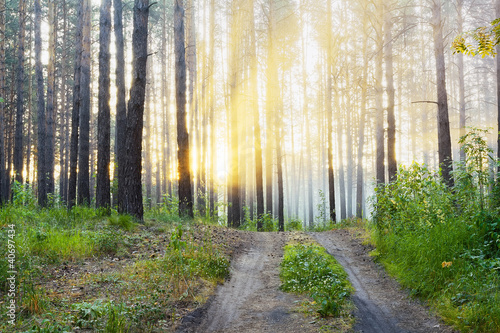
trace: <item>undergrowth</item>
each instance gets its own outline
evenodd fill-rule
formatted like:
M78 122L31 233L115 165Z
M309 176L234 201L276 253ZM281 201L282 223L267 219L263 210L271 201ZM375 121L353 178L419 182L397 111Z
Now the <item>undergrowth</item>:
M500 332L500 220L497 189L500 183L490 180L490 168L496 168L497 163L491 156L491 151L483 138L485 131L474 129L460 140L467 155L465 163L455 163L455 186L451 189L447 187L438 173L433 172L423 165L414 164L409 167L400 167L396 181L377 189L374 206L373 226L377 248L375 253L393 275L415 295L428 299L446 321L464 332Z
M314 301L317 313L322 317L331 316L339 316L341 313L345 304L353 290L341 265L320 246L315 244L289 244L285 246L284 257L281 264L280 277L282 281L281 288L283 291L309 295Z

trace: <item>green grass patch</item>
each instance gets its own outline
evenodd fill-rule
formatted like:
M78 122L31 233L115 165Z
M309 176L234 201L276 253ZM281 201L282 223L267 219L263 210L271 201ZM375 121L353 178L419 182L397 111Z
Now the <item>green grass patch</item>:
M316 310L322 317L331 316L338 316L341 314L343 307L353 290L341 265L320 246L315 244L290 244L285 246L284 256L281 266L280 276L282 283L280 288L284 291L300 294L306 294L314 299L316 306Z

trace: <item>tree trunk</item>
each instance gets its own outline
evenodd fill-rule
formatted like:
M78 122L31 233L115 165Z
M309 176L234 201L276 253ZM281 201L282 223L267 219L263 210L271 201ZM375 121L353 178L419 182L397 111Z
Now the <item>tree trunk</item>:
M47 204L47 194L45 172L45 138L46 134L45 115L45 107L44 88L43 71L41 59L41 48L42 44L41 35L41 11L40 0L35 0L34 6L35 18L34 26L35 30L35 67L37 86L37 104L38 138L38 148L37 146L38 154L37 158L38 160L37 166L38 184L38 199L39 205L43 207Z
M22 184L23 182L23 154L24 150L23 143L23 127L24 123L23 119L24 115L24 64L25 24L26 26L25 17L25 0L19 0L19 27L17 44L17 53L16 86L17 93L16 116L15 138L14 149L14 166L15 180Z
M497 157L500 161L500 56L497 55L500 54L500 46L499 44L496 48L497 54L496 60L497 88L497 129L498 133L497 140ZM500 0L496 0L495 5L495 9L496 17L500 17ZM497 172L500 173L500 166L499 164ZM497 178L497 182L500 182L499 178Z
M367 91L368 66L367 43L368 37L367 24L368 18L365 6L363 16L363 36L362 47L363 57L361 85L361 90L360 113L358 129L358 141L359 139L357 154L357 169L356 192L356 216L361 219L363 216L363 189L364 185L363 156L365 124Z
M110 176L109 172L110 162L110 106L109 102L110 96L110 53L109 49L111 29L111 0L102 0L100 10L99 56L99 83L98 104L99 108L98 113L98 141L96 203L96 207L102 207L108 210L111 206L110 193Z
M230 79L229 85L230 89L229 95L230 115L229 113L230 149L230 163L229 188L230 192L229 196L230 200L228 202L230 211L228 215L228 227L239 227L241 219L240 208L240 181L239 158L239 126L238 103L240 96L240 82L238 74L239 67L240 47L240 42L241 36L237 27L241 24L240 19L240 9L237 5L237 1L232 1L231 24L229 63Z
M6 189L7 177L5 165L5 130L6 132L5 123L5 100L1 100L0 101L0 207L7 201ZM5 39L0 37L0 96L5 99L5 78L6 74L5 59ZM0 36L5 36L5 0L0 0Z
M63 0L61 4L62 8L63 24L62 59L61 69L60 110L60 121L59 146L60 144L59 151L60 161L59 165L60 169L59 190L59 194L62 200L65 202L67 201L67 182L68 178L67 161L67 147L69 128L69 117L67 105L67 79L66 81L67 73L67 42L68 38L67 15L67 9L66 0Z
M457 63L458 70L459 92L459 134L461 138L465 135L466 119L465 96L464 64L464 54L460 52L457 54L458 60L458 65ZM463 21L464 21L462 12L463 6L463 0L457 0L457 23L458 33L463 33ZM465 162L465 152L461 147L460 152L460 161ZM500 14L500 7L499 5L497 15ZM496 2L500 5L500 0ZM497 59L498 62L498 56Z
M54 119L56 107L55 77L56 39L57 30L56 15L56 5L54 0L50 0L48 3L49 37L49 44L48 46L49 56L47 68L47 97L46 116L45 163L45 169L46 189L47 195L54 194L55 190L54 173L55 149L55 124Z
M436 65L436 82L438 105L438 145L439 165L442 171L443 180L449 188L454 187L454 182L452 173L453 169L452 151L448 111L448 106L446 86L445 61L444 56L444 46L441 15L441 0L433 0L432 11L432 21L434 46Z
M215 4L215 0L210 0L210 9L209 24L210 28L209 37L209 69L208 71L210 76L209 83L209 95L210 101L209 105L211 138L211 146L210 185L210 215L212 218L216 218L218 214L216 207L216 185L215 181L216 175L216 155L215 114L215 61L215 12L216 8Z
M90 0L83 0L83 8L82 13L83 17L82 34L81 72L80 77L80 115L78 157L78 204L83 205L90 205L90 176L89 172L90 144L90 89L91 71L90 67L91 63L90 55L91 31L91 13Z
M326 71L327 79L325 109L326 111L327 123L328 159L328 181L329 203L329 215L330 221L334 223L336 222L335 191L334 168L333 161L333 127L332 120L333 116L332 103L332 69L333 55L332 51L331 38L329 38L327 48ZM331 0L327 0L327 25L329 33L332 31L332 15Z
M175 49L176 102L177 108L177 131L178 153L178 163L179 183L178 187L179 197L179 215L184 216L193 217L193 199L191 185L191 177L189 149L189 138L186 121L186 73L185 50L184 23L184 9L182 0L175 0L174 9L174 27Z
M385 7L384 34L384 51L386 75L387 106L387 145L388 167L388 178L389 182L395 180L397 172L396 147L396 126L394 110L395 106L395 100L394 77L393 71L392 28L393 25L392 20L392 14L389 8Z
M133 49L132 54L133 58L132 85L130 91L130 96L127 109L126 156L124 178L118 180L124 182L125 204L124 211L142 221L143 217L143 202L141 176L142 174L142 145L144 113L145 94L147 70L148 34L149 0L135 0L134 9L132 44Z
M376 20L375 24L376 44L375 67L375 93L376 91L375 101L377 113L376 118L376 177L377 185L384 184L385 182L385 158L384 135L385 134L384 127L383 91L382 78L383 80L383 49L384 45L383 34L383 16L384 12L383 7L383 1L379 0L376 4Z

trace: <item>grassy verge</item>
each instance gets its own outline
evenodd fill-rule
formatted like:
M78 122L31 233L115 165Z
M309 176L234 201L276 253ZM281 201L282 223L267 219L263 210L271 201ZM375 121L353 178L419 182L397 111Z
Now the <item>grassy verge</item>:
M481 173L458 167L455 175L457 184L453 190L446 187L438 175L432 173L423 166L415 164L408 168L402 168L394 182L378 190L376 198L373 232L377 248L374 253L385 266L387 270L415 295L427 300L439 313L447 323L464 332L500 332L500 219L497 208L494 203L495 193L488 194L481 185Z
M24 193L22 202L16 202L0 209L0 254L4 259L8 250L7 244L9 225L14 225L16 258L16 318L14 327L8 322L9 286L6 282L10 271L7 260L0 260L0 332L71 332L82 330L101 332L151 332L171 329L182 315L204 301L207 296L228 273L229 259L227 249L212 241L212 233L221 234L216 228L178 219L168 205L147 212L145 224L136 224L131 217L115 214L107 216L101 211L88 208L76 207L69 211L64 207L55 205L49 209L41 209L25 198L30 196Z
M331 322L325 325L325 327L346 330L354 323L350 314L353 308L353 306L349 299L350 295L353 290L341 265L320 246L307 240L300 243L290 243L285 246L284 253L284 257L280 269L280 276L282 283L281 290L307 296L311 300L307 300L302 303L303 311L316 313L320 318L335 317Z

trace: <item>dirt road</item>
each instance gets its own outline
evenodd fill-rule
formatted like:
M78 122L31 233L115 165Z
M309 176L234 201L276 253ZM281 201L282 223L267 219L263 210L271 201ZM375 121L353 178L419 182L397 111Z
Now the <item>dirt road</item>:
M335 257L349 275L349 279L356 290L352 298L357 308L355 313L356 321L355 329L364 333L377 332L387 333L418 332L426 333L435 332L454 332L450 328L443 325L434 316L430 315L427 309L416 301L408 298L407 292L403 291L395 280L389 277L386 272L369 257L367 248L347 230L333 230L331 231L311 234L329 253Z
M216 295L202 308L183 318L183 323L176 332L223 332L227 333L236 332L284 332L288 333L303 332L320 332L321 323L297 311L299 297L279 291L279 266L287 236L283 233L244 233L246 246L232 261L231 279L217 289ZM354 239L346 229L326 232L310 234L332 254L345 268L353 285L356 289L353 299L357 307L355 328L357 332L397 333L402 332L452 332L450 328L445 327L422 306L416 302L409 300L405 292L400 290L399 285L392 279L388 277L381 267L374 263L367 254L367 250L358 239Z

